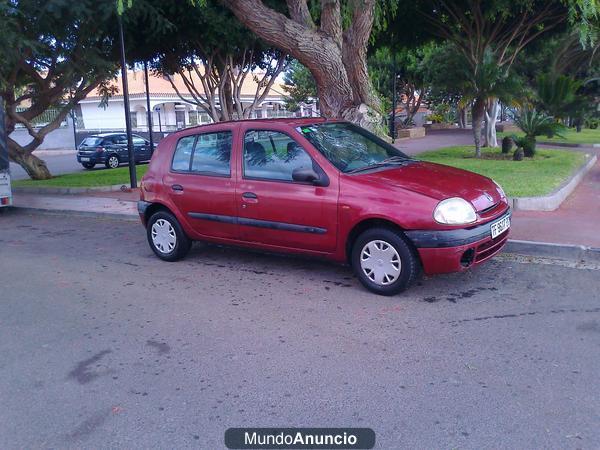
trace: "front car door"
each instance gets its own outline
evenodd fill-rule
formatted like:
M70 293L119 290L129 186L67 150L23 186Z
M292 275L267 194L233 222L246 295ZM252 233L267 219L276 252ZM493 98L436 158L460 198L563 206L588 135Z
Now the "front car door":
M146 140L139 136L133 134L132 139L134 148L135 160L138 161L146 161L150 159L151 155L149 145Z
M169 191L169 195L183 216L183 220L198 234L197 238L208 237L235 239L239 236L236 220L236 206L234 201L236 172L231 163L232 147L235 126L221 126L218 131L206 131L181 137L176 145L170 171L163 176L163 183Z
M293 137L294 130L286 127L254 128L251 123L245 123L240 131L241 155L240 179L236 192L236 200L238 208L240 237L245 241L277 246L329 253L336 249L337 229L338 178L335 172L326 173L323 169L300 143L297 136ZM311 183L294 182L291 175L295 168L313 168L329 180L328 186L316 186Z

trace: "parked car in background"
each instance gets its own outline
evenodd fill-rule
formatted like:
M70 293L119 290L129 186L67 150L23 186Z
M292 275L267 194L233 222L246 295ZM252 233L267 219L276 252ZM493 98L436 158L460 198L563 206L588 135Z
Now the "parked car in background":
M127 144L127 135L124 133L105 133L86 137L81 143L78 148L77 157L77 161L82 164L84 168L89 169L93 168L97 164L103 164L108 168L117 168L120 164L129 162L129 156ZM134 134L132 136L133 140L134 154L136 163L148 161L152 158L153 151L148 140Z
M364 129L346 122L312 118L306 119L286 119L225 122L187 129L173 134L162 141L141 182L141 198L137 208L146 227L149 245L160 259L174 261L185 256L193 240L198 240L321 257L349 264L365 287L378 294L391 295L403 290L414 281L421 269L427 274L461 271L488 260L501 250L508 238L511 212L503 189L489 178L462 170L411 158Z

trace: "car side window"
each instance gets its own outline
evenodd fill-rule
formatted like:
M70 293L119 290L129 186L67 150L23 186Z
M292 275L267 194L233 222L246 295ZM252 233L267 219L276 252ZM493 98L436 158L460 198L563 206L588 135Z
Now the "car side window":
M292 182L292 172L298 168L313 168L312 159L300 145L286 134L277 131L263 130L252 130L245 133L244 144L244 176L248 178L274 180Z
M132 139L133 143L133 145L137 146L141 146L145 145L145 141L143 138L134 136Z
M223 132L209 133L198 135L192 158L191 171L210 175L230 176L230 163L232 143L232 134L229 130Z
M190 169L191 158L195 142L196 136L187 136L180 139L177 144L174 154L171 168L175 171L189 171Z

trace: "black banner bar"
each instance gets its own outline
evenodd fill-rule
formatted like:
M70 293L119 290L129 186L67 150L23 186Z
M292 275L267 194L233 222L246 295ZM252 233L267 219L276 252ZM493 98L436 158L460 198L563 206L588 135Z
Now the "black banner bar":
M368 428L228 428L225 433L225 446L230 449L372 449L375 444L375 434L373 430Z

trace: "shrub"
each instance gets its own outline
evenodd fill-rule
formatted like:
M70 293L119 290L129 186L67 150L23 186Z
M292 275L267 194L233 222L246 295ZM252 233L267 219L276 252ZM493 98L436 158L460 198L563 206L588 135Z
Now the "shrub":
M505 136L502 140L502 153L504 154L508 154L512 149L513 145L513 141L511 137L509 136Z
M535 138L531 138L527 136L520 137L513 134L512 139L517 147L523 150L524 156L529 157L533 157L535 153L536 149L536 142Z
M599 118L591 117L585 119L585 124L586 128L593 129L597 129L600 125L600 120Z
M524 157L524 152L522 148L518 147L515 151L513 155L513 160L516 161L522 161Z

